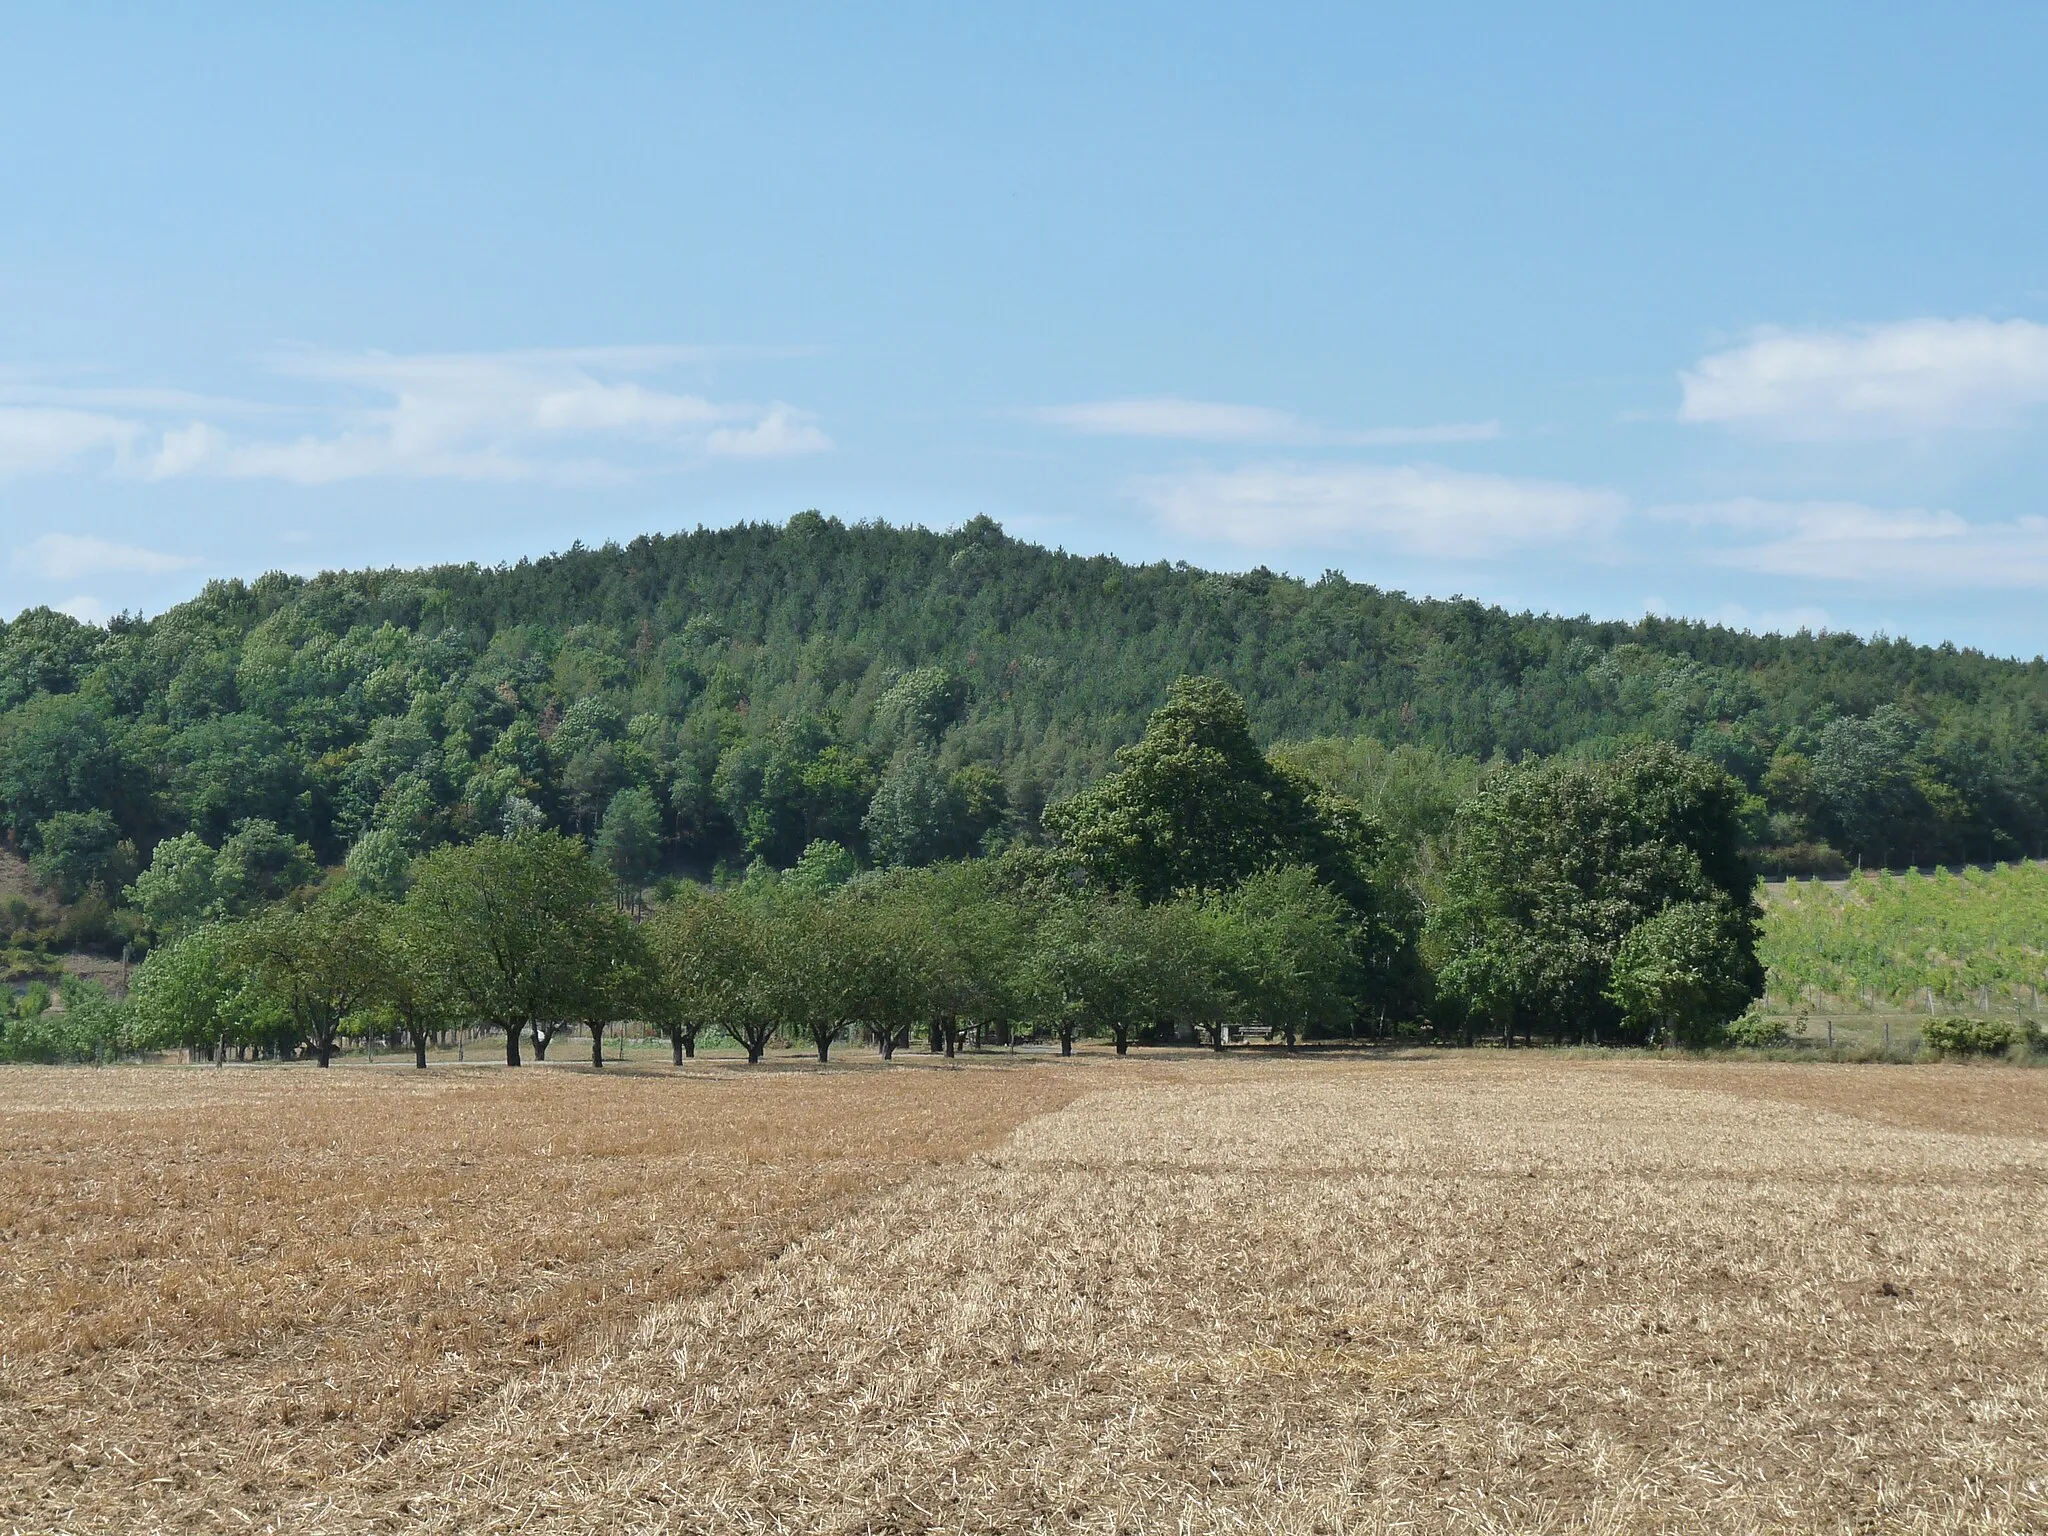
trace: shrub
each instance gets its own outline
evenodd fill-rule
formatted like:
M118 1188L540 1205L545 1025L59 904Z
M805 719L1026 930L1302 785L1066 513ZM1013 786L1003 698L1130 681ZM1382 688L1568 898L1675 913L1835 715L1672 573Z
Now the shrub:
M1785 1019L1750 1011L1731 1022L1726 1029L1725 1038L1728 1045L1746 1048L1767 1048L1781 1045L1788 1039L1789 1031Z
M98 983L67 976L61 986L62 1008L39 1008L30 1014L7 1021L0 1036L0 1059L17 1062L87 1062L118 1054L127 1047L128 1013L126 1005L110 998Z
M1786 877L1816 879L1839 879L1850 873L1847 861L1836 849L1823 841L1795 843L1761 848L1754 854L1760 873L1768 877Z
M2011 1021L1957 1016L1931 1018L1921 1031L1922 1042L1929 1049L1942 1055L1964 1056L2001 1054L2026 1038L2026 1032Z

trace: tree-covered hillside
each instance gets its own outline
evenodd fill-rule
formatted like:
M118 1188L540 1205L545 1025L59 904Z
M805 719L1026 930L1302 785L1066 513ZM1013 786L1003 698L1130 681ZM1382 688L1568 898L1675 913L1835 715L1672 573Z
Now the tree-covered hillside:
M1609 623L1519 615L1465 601L1416 600L1330 575L1316 582L1070 556L1014 540L984 518L947 533L840 522L807 512L788 523L656 537L492 569L464 566L223 582L160 616L90 627L43 608L24 613L0 635L0 813L9 837L53 883L117 895L164 840L189 831L210 850L243 839L218 865L260 885L272 825L329 863L351 852L364 868L515 823L551 823L595 838L620 869L793 861L822 838L878 862L921 863L1034 829L1042 806L1099 778L1181 674L1213 674L1244 694L1262 740L1367 737L1469 760L1609 752L1631 737L1669 740L1723 764L1745 785L1748 835L1780 863L1824 865L1833 855L1887 864L2039 854L2048 831L2048 665L1848 636L1758 637L1684 621ZM1302 761L1362 762L1328 748Z

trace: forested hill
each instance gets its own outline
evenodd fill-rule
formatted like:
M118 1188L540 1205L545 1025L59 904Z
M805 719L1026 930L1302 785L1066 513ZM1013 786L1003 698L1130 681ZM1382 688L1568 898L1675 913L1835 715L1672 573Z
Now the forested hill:
M1181 673L1213 673L1243 693L1264 739L1361 736L1476 759L1591 750L1634 735L1669 739L1722 762L1753 790L1753 836L1760 845L1833 845L1876 863L2041 852L2048 790L2048 666L1845 636L1758 637L1689 622L1594 623L1393 594L1330 574L1317 582L1070 556L1011 539L985 518L948 533L841 522L807 512L788 523L661 536L491 569L463 566L223 582L160 616L89 627L43 608L22 614L0 641L0 808L12 840L77 885L187 829L216 846L253 818L274 823L333 861L374 831L387 858L534 818L595 834L614 810L659 840L661 863L697 868L759 856L787 864L814 838L832 838L864 857L917 862L1033 826L1039 807L1100 775Z

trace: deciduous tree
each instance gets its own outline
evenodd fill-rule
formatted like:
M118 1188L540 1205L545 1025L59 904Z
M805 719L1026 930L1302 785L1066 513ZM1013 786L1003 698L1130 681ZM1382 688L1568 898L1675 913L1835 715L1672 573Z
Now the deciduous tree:
M505 1031L507 1066L519 1067L521 1030L562 1021L575 997L578 961L572 944L593 906L610 906L610 877L587 857L580 845L551 830L440 848L420 861L406 904L420 959L470 1016Z

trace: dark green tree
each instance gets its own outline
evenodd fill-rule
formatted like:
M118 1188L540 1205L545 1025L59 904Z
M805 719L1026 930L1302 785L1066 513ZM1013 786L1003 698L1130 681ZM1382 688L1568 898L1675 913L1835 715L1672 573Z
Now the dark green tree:
M662 847L661 809L653 794L642 786L630 786L615 793L607 807L595 842L598 859L610 870L622 893L629 893L634 899L660 863Z
M1459 814L1455 855L1425 934L1443 989L1475 1023L1490 1023L1512 1036L1542 1029L1561 1039L1601 1038L1622 1021L1610 992L1615 955L1624 938L1644 920L1680 903L1705 903L1725 912L1738 970L1728 981L1752 997L1761 991L1752 875L1741 846L1740 787L1716 766L1660 743L1631 749L1608 763L1551 762L1505 770L1468 801Z
M44 821L39 828L38 846L30 861L35 877L64 901L75 901L95 886L118 895L123 883L136 875L134 845L123 838L114 817L104 809L81 812L59 812Z

